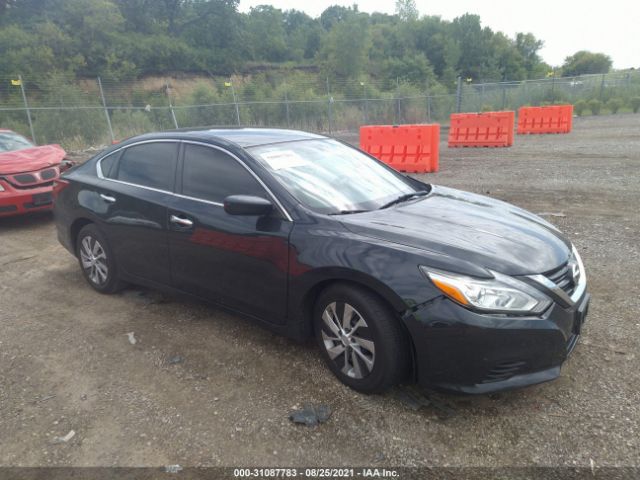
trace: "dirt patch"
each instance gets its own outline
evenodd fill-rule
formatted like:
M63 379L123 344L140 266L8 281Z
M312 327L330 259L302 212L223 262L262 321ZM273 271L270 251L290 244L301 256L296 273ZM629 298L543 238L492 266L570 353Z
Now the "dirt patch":
M441 172L424 176L428 181L490 195L545 215L572 238L585 260L593 300L582 340L556 382L508 393L477 398L417 393L407 386L380 396L363 396L344 387L324 368L316 348L282 339L246 321L213 308L134 288L113 296L102 296L86 286L75 259L58 244L51 215L0 220L0 465L265 465L405 465L496 466L527 465L638 465L640 449L640 297L635 282L640 271L640 114L577 119L570 135L518 136L514 147L506 149L449 149L441 145ZM309 403L327 405L333 410L330 419L316 427L292 424L287 415ZM76 434L66 442L54 441L73 430ZM136 343L130 344L127 333L134 332Z

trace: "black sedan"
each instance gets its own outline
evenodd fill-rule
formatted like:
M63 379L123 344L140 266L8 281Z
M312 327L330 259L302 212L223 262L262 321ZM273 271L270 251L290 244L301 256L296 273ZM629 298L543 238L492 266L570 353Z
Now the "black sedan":
M288 130L238 128L177 131L138 136L112 147L65 174L55 183L55 212L59 241L76 256L88 283L98 292L113 293L128 283L193 295L261 322L276 331L296 339L315 338L330 369L344 383L361 392L380 392L401 381L416 381L424 387L468 393L482 393L524 386L555 379L578 338L589 304L584 267L575 248L554 226L529 212L495 199L420 182L397 172L355 148L323 136Z

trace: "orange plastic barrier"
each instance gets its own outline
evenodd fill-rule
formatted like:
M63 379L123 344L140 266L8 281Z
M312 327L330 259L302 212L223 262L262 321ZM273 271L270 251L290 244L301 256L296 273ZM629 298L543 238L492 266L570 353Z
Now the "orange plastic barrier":
M403 172L419 173L434 172L438 171L439 154L440 124L430 124L432 125L364 126L360 127L360 148L392 167Z
M455 113L450 115L450 125L448 141L448 147L507 147L513 145L514 140L515 120L515 111L503 111L501 112L471 113Z
M552 105L554 106L534 107L521 107L518 112L518 121L517 134L537 134L560 133L568 133L572 130L573 109L573 105Z

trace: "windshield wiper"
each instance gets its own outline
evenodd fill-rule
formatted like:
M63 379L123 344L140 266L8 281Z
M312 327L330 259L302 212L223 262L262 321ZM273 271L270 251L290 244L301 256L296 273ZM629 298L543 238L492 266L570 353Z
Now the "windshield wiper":
M359 209L354 209L352 210L341 210L337 212L333 212L328 214L329 215L342 215L360 213L368 212L371 210Z
M402 195L378 208L380 209L384 209L396 204L409 200L415 197L427 195L429 192L425 190L421 190Z

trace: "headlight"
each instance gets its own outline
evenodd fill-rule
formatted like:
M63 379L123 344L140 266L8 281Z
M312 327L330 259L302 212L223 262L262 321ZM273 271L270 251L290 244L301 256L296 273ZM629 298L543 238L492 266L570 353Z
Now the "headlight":
M0 182L0 192L3 192L4 190L4 188Z
M543 312L551 304L551 300L541 292L525 283L514 278L495 272L490 272L494 278L490 279L482 279L435 270L422 266L421 270L433 283L443 293L449 298L466 307L487 312L505 313L534 314Z

